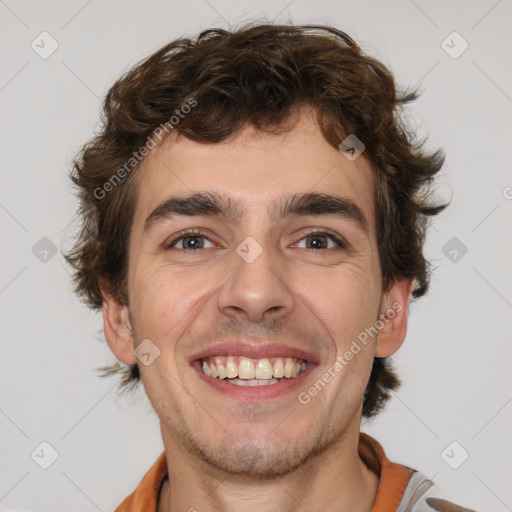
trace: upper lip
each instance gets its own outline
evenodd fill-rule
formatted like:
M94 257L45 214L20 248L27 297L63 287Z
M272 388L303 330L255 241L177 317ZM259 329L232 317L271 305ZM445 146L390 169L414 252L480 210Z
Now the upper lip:
M309 362L318 364L318 356L311 352L306 351L297 347L281 343L265 342L261 341L256 343L251 343L243 341L228 341L208 346L202 350L195 353L190 356L189 361L191 363L197 360L213 356L223 355L244 356L249 358L258 359L273 357L293 357L305 360Z

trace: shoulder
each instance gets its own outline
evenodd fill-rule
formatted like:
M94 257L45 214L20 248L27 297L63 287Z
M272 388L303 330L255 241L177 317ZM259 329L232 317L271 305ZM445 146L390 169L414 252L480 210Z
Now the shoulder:
M407 485L400 504L396 512L477 512L474 510L463 507L452 502L443 490L435 485L432 481L418 471L413 470Z

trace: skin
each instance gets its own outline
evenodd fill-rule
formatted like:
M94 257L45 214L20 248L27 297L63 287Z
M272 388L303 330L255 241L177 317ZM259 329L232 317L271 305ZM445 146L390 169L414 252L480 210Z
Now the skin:
M260 134L248 125L234 137L219 144L203 144L176 136L151 151L134 177L138 196L129 243L128 289L130 308L120 306L108 293L105 281L101 283L104 294L103 316L106 340L118 360L126 364L138 362L133 349L148 337L161 353L149 366L139 364L144 388L159 417L170 477L163 483L158 504L158 512L195 509L202 511L233 510L262 511L335 510L369 511L377 493L378 478L360 459L357 452L363 399L374 356L388 357L397 351L407 335L407 310L414 280L400 279L384 294L377 247L370 162L362 155L352 162L325 141L310 111L304 110L292 130L280 135ZM319 350L321 360L315 377L297 391L270 402L249 404L225 397L203 383L186 359L200 347L256 331L267 340L290 343L310 350ZM362 209L370 225L370 236L363 234L352 221L331 216L297 216L276 221L268 218L264 205L283 195L283 191L289 194L314 191L349 197ZM186 195L198 191L218 191L230 196L246 210L238 224L214 217L177 217L156 226L148 236L141 236L145 219L159 203L172 195ZM364 329L371 325L396 302L403 306L351 361L305 406L297 401L297 392L307 390ZM207 238L194 239L203 246L193 256L177 249L163 250L162 245L185 228L204 228ZM351 250L342 249L323 238L323 249L313 250L304 228L329 228L349 241ZM248 235L257 240L264 252L249 265L234 250Z

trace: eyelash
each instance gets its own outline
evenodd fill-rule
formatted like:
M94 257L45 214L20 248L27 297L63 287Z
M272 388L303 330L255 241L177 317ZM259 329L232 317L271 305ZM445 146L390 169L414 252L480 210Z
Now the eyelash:
M327 230L314 230L304 235L300 240L317 235L325 235L333 241L338 245L340 249L347 249L349 245L345 240L338 236ZM164 246L164 250L168 250L172 248L174 244L185 238L202 237L212 242L208 236L201 230L193 229L186 231L179 234L179 237L175 238L170 242ZM196 252L198 249L177 249L185 252Z

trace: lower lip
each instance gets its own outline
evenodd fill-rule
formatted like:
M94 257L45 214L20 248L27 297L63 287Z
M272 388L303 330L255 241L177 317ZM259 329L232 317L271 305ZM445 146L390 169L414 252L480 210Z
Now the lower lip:
M196 372L198 372L199 376L205 383L224 395L240 401L251 402L270 400L276 399L287 395L297 388L302 385L312 372L316 365L312 363L308 363L305 372L297 377L288 379L284 378L276 384L272 384L257 386L241 386L227 382L227 379L220 379L208 376L202 371L200 361L195 361L192 365Z

